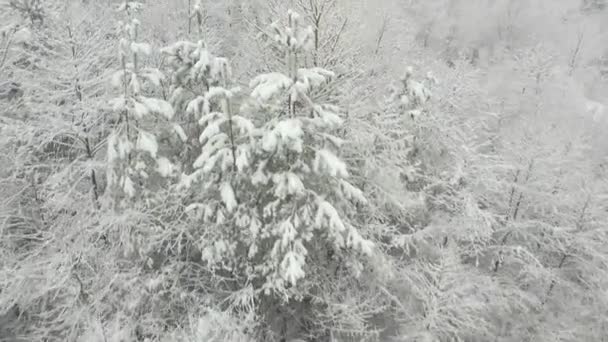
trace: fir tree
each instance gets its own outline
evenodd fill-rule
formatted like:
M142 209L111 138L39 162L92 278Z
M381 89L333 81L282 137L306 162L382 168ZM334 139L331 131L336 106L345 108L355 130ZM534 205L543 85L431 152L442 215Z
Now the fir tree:
M320 290L320 284L311 279L324 279L331 272L332 264L340 263L356 275L362 266L359 255L373 255L373 244L361 235L352 216L355 205L367 203L361 191L348 182L348 167L337 155L343 141L332 134L343 122L337 106L314 103L309 95L314 90L324 86L333 76L332 72L319 68L298 68L298 56L309 49L313 31L302 26L297 14L290 11L286 28L273 25L275 42L284 53L287 68L282 72L262 74L252 80L250 96L237 108L235 98L239 88L229 88L226 77L218 86L210 87L205 95L191 102L190 106L200 111L203 130L199 138L203 151L194 163L195 171L182 177L182 187L193 192L195 200L186 208L208 227L200 246L203 260L218 272L231 274L240 289L253 288L253 296L299 301Z
M151 54L151 47L146 43L138 42L138 33L140 22L134 16L142 7L141 3L134 1L127 1L120 5L118 10L124 12L127 21L121 29L123 36L120 40L118 53L121 67L112 77L112 86L122 90L121 96L112 100L113 110L119 114L118 123L108 138L108 162L110 166L107 173L107 183L111 193L119 199L140 197L159 185L159 178L172 176L174 170L171 161L161 155L162 151L157 140L157 135L161 133L172 135L176 134L166 123L173 118L174 112L173 107L166 101L145 95L151 87L159 86L163 76L158 69L142 67L144 56ZM159 119L165 127L158 123Z

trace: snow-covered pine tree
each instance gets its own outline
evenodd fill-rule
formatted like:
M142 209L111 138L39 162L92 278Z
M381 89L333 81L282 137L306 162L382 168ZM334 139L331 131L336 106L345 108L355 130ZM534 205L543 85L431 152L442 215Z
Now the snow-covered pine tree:
M117 10L124 12L127 21L121 29L123 37L120 41L118 53L121 67L112 77L112 86L122 90L122 94L111 101L114 111L120 115L118 123L108 138L108 164L107 181L110 192L118 198L134 198L145 193L153 195L153 189L158 188L163 178L171 176L175 172L173 163L167 158L161 156L158 140L161 134L166 138L180 132L175 132L168 122L174 115L173 107L166 101L148 95L154 86L159 86L163 76L159 69L142 67L143 57L151 53L151 47L146 43L138 42L138 31L140 23L134 16L142 7L142 3L135 1L125 1Z
M201 146L198 137L201 133L201 127L199 123L204 110L202 106L205 101L206 94L214 87L221 85L230 78L230 69L226 59L214 56L207 47L204 24L204 10L200 0L195 2L191 14L196 26L197 42L180 41L162 49L162 53L167 57L168 72L171 77L171 94L169 100L176 112L174 128L186 146L182 151L182 159L185 171L192 171L191 167L194 161L198 157Z
M373 244L362 236L352 220L353 203L366 203L362 193L347 181L348 173L347 166L337 155L343 141L331 134L342 123L339 108L331 105L312 103L309 92L324 85L333 76L332 72L319 68L298 68L298 56L308 49L312 40L312 29L303 27L297 14L289 11L287 28L273 24L275 42L285 54L286 70L260 75L251 81L251 97L237 112L233 102L234 91L223 86L211 88L202 101L203 115L200 121L205 127L200 137L203 144L202 153L195 163L196 172L183 178L183 185L192 188L199 197L188 209L200 212L201 220L209 227L207 238L200 242L204 260L213 266L233 274L244 284L249 284L259 293L279 295L284 298L293 298L309 293L315 286L314 282L302 282L306 276L314 277L331 263L326 256L331 254L349 261L355 273L361 266L357 253L372 254Z

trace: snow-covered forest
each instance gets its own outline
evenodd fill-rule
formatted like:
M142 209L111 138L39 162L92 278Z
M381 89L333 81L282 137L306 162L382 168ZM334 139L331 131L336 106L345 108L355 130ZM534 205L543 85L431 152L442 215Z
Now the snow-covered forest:
M0 0L0 341L165 342L339 342L362 341L428 342L608 342L608 0L595 0Z

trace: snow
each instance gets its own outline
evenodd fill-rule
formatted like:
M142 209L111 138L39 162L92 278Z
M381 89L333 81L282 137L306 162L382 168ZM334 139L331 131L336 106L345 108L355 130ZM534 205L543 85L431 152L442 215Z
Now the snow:
M426 79L430 81L432 85L433 84L439 84L439 82L438 80L430 70L426 75Z
M234 115L231 119L241 135L252 135L255 129L255 125L250 120L243 117L239 115Z
M412 76L413 74L414 68L411 66L407 66L406 69L405 73L405 77L404 78L406 79Z
M133 100L134 110L135 116L139 119L141 119L149 114L150 114L150 112L149 108L145 105L139 102L135 99Z
M198 170L193 173L189 175L183 174L181 175L180 180L178 184L178 189L182 189L185 190L191 188L192 184L196 181L199 180L202 176L202 171Z
M138 95L141 91L141 84L136 74L132 74L132 75L130 78L129 86L132 91L135 95Z
M212 155L203 153L196 159L193 165L196 168L200 168L202 173L207 173L211 171L217 162L218 159L220 154L216 153Z
M154 135L146 131L140 130L139 133L136 148L142 151L148 152L155 159L158 151L158 144Z
M150 110L149 111L159 114L170 120L174 117L174 112L173 108L169 102L159 99L141 96L137 99Z
M132 42L131 45L131 51L136 54L142 54L147 56L151 54L152 50L152 49L150 45L146 43L142 43Z
M238 211L235 216L235 221L234 219L235 225L239 228L246 228L249 226L250 222L250 216L244 211Z
M129 50L129 43L127 39L123 37L124 38L120 38L119 43L120 51L119 49L120 55L121 56L125 56L128 54Z
M408 92L410 99L415 99L417 104L422 105L429 101L431 94L427 88L421 83L413 80L412 79L408 79L406 84Z
M140 10L143 8L143 4L141 2L135 1L130 1L130 0L122 3L118 6L117 11L133 10Z
M345 140L342 139L332 135L324 133L319 134L328 142L334 146L334 148L338 149L339 148L345 143Z
M237 202L236 200L234 191L230 183L224 181L220 187L220 192L222 201L226 207L227 211L232 213L237 206Z
M259 164L257 169L254 173L251 178L251 181L253 185L263 185L267 184L270 179L270 178L265 172L265 168L267 164L267 161L264 161Z
M419 117L422 113L422 111L418 109L415 109L407 111L407 115L413 119L415 119Z
M305 190L304 185L298 175L292 172L285 172L283 173L277 173L272 176L273 183L275 184L274 194L277 198L284 199L289 195L293 195L302 193Z
M343 124L343 120L337 113L339 112L339 108L335 106L325 106L315 105L313 108L321 120L323 127L330 129L335 129L339 127Z
M223 149L219 152L221 154L221 158L218 158L219 161L221 161L220 168L220 170L224 173L233 169L234 163L234 161L232 157L232 152L231 148L228 147Z
M123 185L123 189L126 195L127 194L130 198L134 197L135 193L135 189L134 184L130 178L131 177L125 176Z
M174 131L182 142L186 142L188 137L187 136L184 130L179 124L175 123L172 126Z
M126 136L126 135L123 134L118 136L116 145L117 147L118 155L120 159L126 159L126 158L131 151L132 149L132 145L131 143Z
M279 140L275 131L270 131L265 134L262 141L262 147L265 151L270 152L276 150L278 143Z
M141 25L141 22L136 18L132 18L131 21L131 25L130 23L131 28L135 29L137 27ZM133 38L136 35L132 35Z
M184 210L184 212L193 215L194 217L201 218L204 211L205 205L200 203L195 203L188 205Z
M313 46L313 41L314 31L311 25L305 28L301 28L301 16L295 12L291 11L288 13L289 21L289 26L280 29L276 22L270 25L274 32L274 38L277 43L284 46L292 51L305 50L311 49Z
M319 228L325 227L338 232L342 232L346 230L346 228L336 209L328 202L324 200L320 200L318 206L317 213L315 219L315 225Z
M316 153L316 157L313 164L313 170L319 174L324 173L328 175L333 177L344 178L348 178L348 173L346 164L330 151L326 149L322 149Z
M281 121L271 130L266 132L263 138L262 145L263 149L268 152L271 152L284 146L295 152L301 153L303 149L303 143L302 139L303 133L301 120L295 118Z
M201 155L197 159L194 164L194 167L199 168L206 164L210 160L213 155L217 155L219 150L225 147L229 138L226 134L222 133L214 136L204 145L201 151Z
M373 254L373 250L374 244L370 241L363 238L356 229L351 227L348 234L346 242L347 247L355 249L359 251L365 255L370 256Z
M148 280L146 284L146 288L150 291L152 292L158 290L165 280L163 276L161 275L148 279ZM151 259L148 260L152 261Z
M339 182L342 191L347 199L354 201L361 204L366 204L367 200L364 196L363 192L342 178Z
M120 112L124 111L126 108L126 102L125 98L121 96L122 97L115 98L109 101L109 103L111 106L113 111L117 113Z
M288 251L282 261L280 266L281 270L281 275L284 280L293 285L295 285L297 281L305 276L305 273L303 268L305 264L305 258L302 254L297 254L291 251Z
M297 40L300 42L300 46L304 51L311 50L314 46L314 31L313 27L311 25L307 26L305 30L301 31L301 35L299 39Z
M217 210L215 214L216 214L216 218L215 223L219 225L224 224L226 221L226 217L222 211L221 210Z
M277 233L279 236L280 245L282 249L287 249L296 237L297 235L297 230L289 219L284 221L279 224Z
M304 91L309 91L313 89L321 86L327 82L335 77L334 73L328 70L321 68L317 67L315 68L302 68L297 71L298 83L301 83L301 86Z
M292 119L281 121L275 128L275 130L282 139L289 149L296 152L301 153L303 149L303 144L302 137L304 133L301 126L301 121L297 119Z
M237 148L236 155L236 164L237 170L241 171L242 172L243 171L250 166L250 150L249 146L244 145L246 146L240 146Z
M23 27L16 31L12 37L12 42L18 44L25 43L29 42L32 38L32 34L30 30L26 27Z
M210 75L213 79L220 80L228 80L231 76L231 71L229 62L226 58L220 57L215 57L212 61Z
M291 9L288 9L287 14L287 15L289 19L290 26L296 26L299 22L301 17L300 16L298 13Z
M291 194L297 194L301 193L305 190L304 185L299 176L292 172L287 172L286 175L288 193Z
M200 112L201 104L205 102L205 98L202 96L198 96L192 100L188 102L188 104L186 108L186 113L193 115L194 114L199 114L200 116Z
M171 45L163 48L160 51L168 57L167 60L169 65L176 67L180 67L182 62L187 63L192 63L191 55L193 50L197 49L197 45L191 42L187 41L178 41Z
M222 124L227 120L223 118L210 123L209 123L205 129L204 129L199 138L199 143L204 143L208 140L212 138L212 137L221 133L220 126Z
M263 218L265 218L265 219L274 217L277 211L277 210L280 206L281 201L279 200L274 200L276 201L269 202L263 209Z
M588 113L592 115L593 121L598 122L603 118L606 113L606 106L602 103L590 100L585 101L585 108L587 112Z
M226 120L228 119L227 115L222 112L211 112L207 114L202 116L198 123L199 123L200 126L203 126L212 122L220 120Z
M190 77L194 80L199 80L206 78L210 75L211 71L214 67L213 66L214 57L211 56L207 49L202 46L202 42L199 42L199 45L191 55L190 57L196 61L196 62L190 71Z
M164 78L164 76L161 71L155 68L146 68L141 71L141 74L156 86L158 87L161 86L161 82Z
M293 83L291 79L287 76L281 73L270 73L266 74L263 74L256 77L251 81L250 86L253 90L251 96L261 102L267 101L274 96L285 89L289 88Z
M222 240L214 241L212 248L206 248L203 252L202 256L202 260L204 260L210 263L215 263L219 260L223 259L223 255L228 251L229 244Z
M261 223L257 217L251 217L249 226L249 230L252 236L257 236L262 226Z
M205 99L209 101L215 98L227 98L231 97L232 94L226 89L222 87L211 87L205 95Z
M111 85L116 88L118 88L122 86L123 84L125 73L125 71L124 70L120 70L112 74L111 81Z
M174 168L173 164L166 158L163 157L156 159L157 163L157 169L156 169L160 175L164 177L168 177L172 175Z
M108 162L112 162L118 158L118 153L116 149L116 147L118 140L116 135L113 131L109 136L107 140L107 158Z

